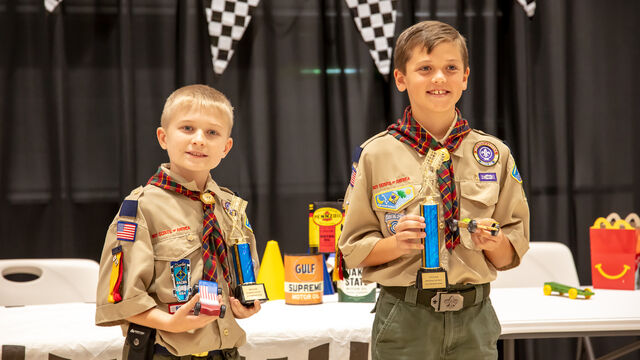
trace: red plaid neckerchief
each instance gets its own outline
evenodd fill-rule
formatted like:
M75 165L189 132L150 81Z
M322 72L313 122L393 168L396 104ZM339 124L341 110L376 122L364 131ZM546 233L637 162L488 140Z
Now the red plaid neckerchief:
M203 280L212 281L217 281L216 264L216 260L211 250L211 244L215 243L215 251L222 266L224 278L230 286L230 272L226 260L226 247L223 239L221 233L217 219L214 213L214 207L215 203L207 204L202 202L204 212L202 244L204 265ZM160 188L173 191L186 196L192 200L201 201L200 192L194 192L173 181L160 167L157 172L149 179L148 184L154 185Z
M422 155L426 154L429 149L437 150L441 148L445 148L451 153L457 148L463 139L471 130L466 120L461 117L460 111L456 108L456 123L450 134L442 145L425 130L412 117L411 108L409 105L404 112L403 118L398 120L387 128L388 132L397 139L402 142L409 145ZM455 184L451 156L449 160L445 161L438 171L438 183L440 192L444 207L444 215L445 221L452 219L459 219L459 212L458 199ZM451 252L460 242L459 232L453 232L445 225L445 232L446 246Z

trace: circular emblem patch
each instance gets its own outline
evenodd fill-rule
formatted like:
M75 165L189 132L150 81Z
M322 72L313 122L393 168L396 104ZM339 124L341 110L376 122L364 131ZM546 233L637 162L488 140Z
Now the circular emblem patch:
M396 234L396 229L395 229L399 219L405 214L401 213L385 213L384 219L388 229L391 234Z
M499 153L497 147L493 144L489 142L485 141L481 141L476 143L473 150L473 154L475 158L481 165L486 166L492 166L496 164L499 159Z

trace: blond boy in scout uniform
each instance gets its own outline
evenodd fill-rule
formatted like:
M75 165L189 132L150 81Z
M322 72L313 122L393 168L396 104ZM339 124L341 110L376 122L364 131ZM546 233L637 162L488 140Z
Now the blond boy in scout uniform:
M232 108L227 98L215 89L202 85L191 85L176 90L166 101L157 135L160 146L168 152L170 162L162 165L146 186L135 189L126 198L108 230L102 255L97 295L96 324L103 326L121 325L127 338L123 352L123 358L183 359L196 358L221 359L240 359L237 348L245 342L245 334L234 318L247 318L260 310L260 303L256 300L252 306L245 307L237 299L230 297L229 286L236 286L225 243L232 231L240 232L250 246L255 271L258 265L254 236L245 214L234 213L230 206L235 197L232 192L219 186L212 180L210 173L230 151L233 142L230 136L233 121ZM229 309L224 317L193 314L193 308L201 297L192 287L204 278L217 282L224 293L217 299ZM234 225L240 217L242 226Z
M381 285L372 332L371 350L373 359L497 359L496 345L501 329L489 298L489 282L496 278L496 271L515 267L528 249L529 213L521 179L510 151L499 139L470 128L455 106L467 86L469 73L467 49L464 38L451 26L437 21L425 21L408 28L398 38L395 50L395 83L400 91L407 91L411 105L405 111L402 119L363 144L354 161L352 180L345 195L346 217L339 245L348 268L363 267L363 280ZM442 207L439 260L448 277L448 287L439 290L420 289L415 285L417 273L422 266L421 239L425 237L425 220L420 215L419 205L427 196L438 199ZM448 160L437 170L438 186L435 195L423 187L423 162L427 152L445 148ZM482 228L474 232L447 226L452 220L474 218L481 227L500 224L500 230L495 236Z

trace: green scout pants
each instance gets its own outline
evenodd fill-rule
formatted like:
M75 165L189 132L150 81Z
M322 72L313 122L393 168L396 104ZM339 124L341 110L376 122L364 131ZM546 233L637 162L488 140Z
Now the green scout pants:
M211 352L206 356L202 357L193 355L179 356L167 355L156 353L153 354L152 359L155 360L240 360L241 358L237 348L230 349L223 349L219 351ZM123 360L127 360L129 357L129 345L125 342L123 349Z
M502 330L494 310L488 297L477 304L458 311L444 312L436 312L430 305L412 304L387 293L382 288L376 306L376 313L372 329L371 351L373 360L408 360L449 359L453 360L470 359L498 359L497 341Z

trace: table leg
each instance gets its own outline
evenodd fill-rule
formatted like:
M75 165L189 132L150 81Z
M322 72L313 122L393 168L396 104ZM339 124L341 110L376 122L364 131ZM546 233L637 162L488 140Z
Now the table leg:
M515 358L515 339L504 339L503 342L503 356L504 360L514 360Z
M636 341L621 348L617 350L611 352L601 357L597 358L597 360L611 360L616 359L636 350L640 349L640 341Z

